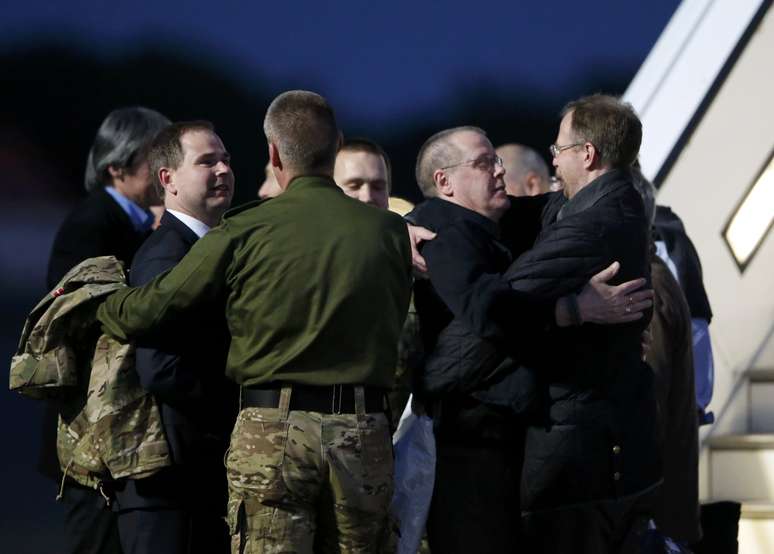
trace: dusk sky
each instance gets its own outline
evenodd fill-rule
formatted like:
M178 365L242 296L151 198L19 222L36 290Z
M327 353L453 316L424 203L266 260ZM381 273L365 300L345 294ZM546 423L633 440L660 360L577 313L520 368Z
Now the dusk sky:
M5 8L0 24L0 50L48 41L78 45L107 61L142 50L168 49L197 58L205 58L248 84L261 80L277 92L289 88L311 88L326 94L343 117L379 125L430 112L453 103L457 91L481 83L509 90L520 86L540 94L560 96L564 87L587 74L608 67L637 70L677 6L677 1L628 2L605 0L592 2L548 1L475 2L429 0L386 2L305 2L294 0L282 2L143 2L120 0L105 3L74 0L66 2L14 2Z

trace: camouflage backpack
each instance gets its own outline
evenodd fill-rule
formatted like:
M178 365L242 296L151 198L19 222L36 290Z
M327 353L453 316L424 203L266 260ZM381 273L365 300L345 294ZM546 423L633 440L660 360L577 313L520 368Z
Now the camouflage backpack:
M152 396L141 387L134 365L134 346L123 344L100 332L100 326L95 317L97 308L104 297L125 285L125 276L121 263L113 256L87 259L69 271L51 292L32 311L26 321L17 351L11 361L10 388L28 397L56 401L59 409L57 451L62 472L83 485L98 488L102 482L118 478L139 478L147 476L172 463L162 426L159 409Z

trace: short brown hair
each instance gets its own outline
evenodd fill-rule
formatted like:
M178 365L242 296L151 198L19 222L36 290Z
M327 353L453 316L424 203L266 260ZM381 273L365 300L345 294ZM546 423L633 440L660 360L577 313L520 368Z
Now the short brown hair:
M196 131L205 131L214 132L214 126L211 122L204 120L175 122L160 131L156 136L150 146L148 154L148 161L155 186L159 195L163 198L164 190L159 180L159 172L162 168L177 169L183 161L184 155L181 139L186 133Z
M277 147L284 163L296 172L300 174L317 171L333 172L339 139L339 133L333 109L323 97L315 93L301 90L286 91L276 97L268 107L264 121L264 132L268 141Z
M364 152L379 156L383 159L387 170L387 188L389 193L391 186L391 162L389 157L382 147L375 142L367 138L360 137L345 139L338 152L346 151L353 152Z
M562 111L562 117L572 112L572 131L577 139L591 142L597 150L602 164L615 168L629 168L637 158L642 138L642 125L631 105L609 95L595 94L568 103Z
M420 149L417 158L415 173L418 186L426 198L436 197L437 193L433 175L436 170L462 161L460 149L449 140L454 134L464 131L472 131L486 136L486 132L481 128L473 126L460 126L439 131L427 139Z

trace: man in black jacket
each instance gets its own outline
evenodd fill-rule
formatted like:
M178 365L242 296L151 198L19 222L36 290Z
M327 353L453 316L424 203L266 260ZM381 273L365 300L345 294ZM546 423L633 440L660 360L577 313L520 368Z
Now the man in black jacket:
M136 367L142 386L154 395L160 406L164 429L171 451L173 466L145 479L124 480L117 485L115 505L123 550L127 554L159 552L186 554L227 552L229 548L228 530L224 522L227 493L223 458L236 414L237 390L224 377L228 335L222 309L204 307L184 321L178 321L169 329L137 344ZM208 121L176 123L161 131L152 144L149 155L152 174L162 188L165 210L160 226L145 242L136 254L130 276L131 286L141 286L178 263L198 239L219 223L233 196L234 180L228 153Z
M440 132L427 140L418 157L417 180L427 195L438 194L415 213L414 222L438 232L438 237L426 244L423 250L431 280L416 284L416 301L427 350L431 352L423 381L431 400L435 420L438 457L436 484L428 525L431 548L446 552L497 552L512 551L517 545L514 531L518 526L517 488L520 444L519 426L510 413L511 406L522 410L533 400L526 382L506 378L502 407L490 397L472 396L468 393L500 382L506 374L498 364L503 358L495 347L487 352L485 339L518 352L535 351L542 356L549 356L544 336L558 325L580 323L579 318L600 322L633 321L642 317L638 312L649 304L648 293L631 293L644 282L638 279L605 292L612 297L607 312L600 316L588 302L599 283L595 282L577 300L574 295L586 281L610 278L616 267L594 278L594 274L612 262L613 258L560 294L539 295L530 290L516 291L501 276L511 262L510 252L500 242L497 222L510 207L502 181L503 167L483 131L474 127L462 127ZM518 221L511 221L506 229L514 236ZM535 214L542 214L545 198L536 204ZM538 227L540 222L529 224L526 212L523 228ZM515 249L516 239L511 235L509 245Z
M145 107L131 107L113 110L101 124L88 155L85 174L85 187L89 194L67 217L56 234L48 264L47 287L50 291L72 267L90 257L113 255L129 267L137 250L150 232L153 219L148 207L159 202L151 178L147 158L147 149L157 132L171 122L161 114ZM65 538L64 553L101 554L121 552L115 515L109 509L98 491L82 486L67 477L64 481L62 500L65 507ZM56 456L56 421L59 413L53 402L48 402L43 419L43 436L39 464L41 472L57 480L61 478Z
M534 542L533 551L615 552L635 550L652 509L651 498L662 477L656 438L656 405L652 371L641 359L641 336L649 317L631 323L608 327L585 325L555 331L550 343L562 346L563 352L557 360L536 361L535 372L546 407L527 430L522 486L525 533ZM642 125L630 106L608 96L594 95L569 103L564 110L556 143L550 147L557 175L563 182L566 199L553 199L544 210L543 228L532 249L519 258L505 274L515 288L541 296L560 294L612 260L621 261L620 279L649 275L649 227L639 195L632 185L631 166L639 153Z

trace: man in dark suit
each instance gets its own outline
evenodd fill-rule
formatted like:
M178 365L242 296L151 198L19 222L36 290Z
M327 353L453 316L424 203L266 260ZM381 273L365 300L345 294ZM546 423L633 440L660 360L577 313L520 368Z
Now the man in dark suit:
M158 131L170 123L168 119L156 111L140 106L113 110L101 124L88 156L85 175L85 188L90 193L67 217L57 232L50 257L47 276L47 288L52 290L68 270L85 259L96 256L113 255L129 267L135 253L150 232L153 218L148 208L159 201L152 183L146 156L148 146ZM62 500L65 507L65 539L64 552L83 554L121 552L116 521L100 493L67 477L64 481ZM54 403L47 403L43 419L42 443L38 467L43 474L59 481L61 476L55 448L58 410Z
M120 482L116 489L118 519L122 546L126 554L160 552L174 554L228 552L230 539L224 521L227 493L223 456L227 447L228 435L236 415L237 388L227 385L223 372L228 339L223 311L204 306L170 328L137 343L136 367L141 383L159 402L164 428L173 458L173 466L147 478ZM151 235L136 254L130 277L130 285L141 286L177 264L197 240L217 224L232 200L234 184L229 155L208 121L174 123L158 134L150 149L149 158L153 176L161 187L166 209L159 228Z

